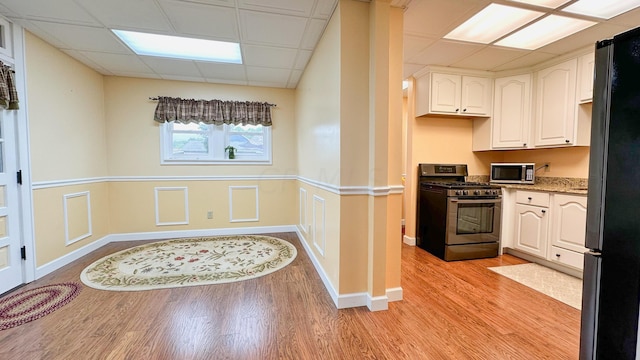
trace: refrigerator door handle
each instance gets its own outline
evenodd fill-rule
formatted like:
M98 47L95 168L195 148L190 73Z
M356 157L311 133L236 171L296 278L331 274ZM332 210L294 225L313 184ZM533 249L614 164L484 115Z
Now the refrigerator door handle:
M597 344L597 329L599 305L600 282L601 266L601 258L599 252L591 251L584 254L583 289L581 325L580 350L580 360L595 359Z

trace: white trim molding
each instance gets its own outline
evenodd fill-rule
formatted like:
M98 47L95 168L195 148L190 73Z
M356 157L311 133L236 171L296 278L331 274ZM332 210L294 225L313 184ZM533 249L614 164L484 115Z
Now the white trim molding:
M389 302L402 301L403 299L403 291L402 287L399 287L395 288L390 288L386 290L386 295L388 299Z
M324 257L326 248L326 206L325 199L320 197L317 195L313 195L312 204L313 241L314 247L319 251L320 255ZM318 210L319 214L316 213L317 204L321 209ZM322 217L321 218L318 224L318 216ZM320 235L317 235L319 231Z
M188 191L188 187L154 187L155 203L155 214L156 226L189 225L189 214ZM182 191L184 198L184 221L162 222L160 221L160 217L159 194L162 191Z
M229 222L233 223L244 222L255 222L259 221L259 194L258 185L251 185L249 186L229 186ZM242 218L234 219L233 214L233 190L237 190L240 189L255 189L255 218Z
M416 238L407 236L408 235L404 235L403 238L403 242L408 245L411 246L416 246Z
M299 187L299 225L305 232L308 231L307 226L307 190L301 187L300 189Z
M404 186L400 185L393 185L380 187L358 186L339 186L294 175L249 175L247 176L125 176L103 177L71 179L34 182L32 184L33 190L78 185L107 182L149 182L178 181L252 181L275 180L297 180L309 185L319 188L338 195L356 195L387 196L391 194L402 194L404 191Z
M92 236L92 215L91 206L90 191L81 192L63 195L63 213L64 223L65 241L65 245L67 246L86 238ZM87 233L79 235L72 239L69 238L69 224L68 203L69 199L76 198L80 197L85 197L86 201L87 223Z

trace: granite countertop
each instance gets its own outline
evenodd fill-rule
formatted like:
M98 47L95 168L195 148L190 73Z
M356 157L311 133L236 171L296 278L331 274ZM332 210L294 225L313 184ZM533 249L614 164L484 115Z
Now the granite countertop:
M537 177L535 183L536 184L497 184L503 188L510 189L540 191L575 194L580 195L587 195L588 179L586 178L574 178L552 177ZM488 176L468 176L474 181L488 181Z

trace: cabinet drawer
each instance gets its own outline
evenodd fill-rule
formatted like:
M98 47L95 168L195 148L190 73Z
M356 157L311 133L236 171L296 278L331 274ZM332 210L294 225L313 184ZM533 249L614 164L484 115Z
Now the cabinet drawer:
M516 202L522 204L538 206L544 207L548 207L550 202L550 197L548 193L529 191L516 191Z
M555 246L551 246L550 260L561 264L570 266L582 270L583 268L583 259L584 254L560 248Z

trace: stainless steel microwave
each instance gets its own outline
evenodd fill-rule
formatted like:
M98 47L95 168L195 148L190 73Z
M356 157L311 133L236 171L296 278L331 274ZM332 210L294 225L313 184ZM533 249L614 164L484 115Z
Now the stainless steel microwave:
M534 184L535 180L535 163L491 163L490 182L495 183L503 183L526 184Z

